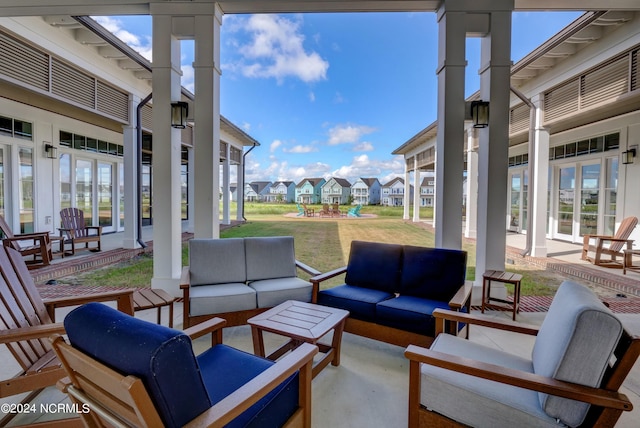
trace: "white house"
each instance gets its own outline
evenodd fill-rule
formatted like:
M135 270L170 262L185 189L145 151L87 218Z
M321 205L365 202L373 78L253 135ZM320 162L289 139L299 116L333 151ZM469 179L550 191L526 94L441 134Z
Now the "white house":
M347 179L332 177L322 185L322 203L330 203L347 204L349 199L351 185Z
M433 207L434 203L435 179L432 173L428 173L423 179L420 186L420 207Z
M381 195L381 184L377 178L358 178L351 187L352 204L375 205L380 203Z
M284 203L293 202L295 199L295 183L292 181L278 181L269 186L268 192L264 196L264 202L279 202Z
M400 177L396 177L382 186L382 205L391 206L404 206L405 188L405 181ZM413 198L413 193L414 189L413 186L410 186L410 197Z

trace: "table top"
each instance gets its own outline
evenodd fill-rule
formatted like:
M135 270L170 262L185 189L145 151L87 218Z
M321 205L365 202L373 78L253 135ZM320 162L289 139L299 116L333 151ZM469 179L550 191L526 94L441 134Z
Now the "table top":
M334 328L348 316L349 312L345 310L308 303L290 300L283 303L248 320L248 324L254 327L267 331L288 336L292 338L308 341L314 341L319 339Z
M487 270L483 275L484 279L506 282L508 283L513 282L522 281L522 275L520 274L508 272L492 270Z

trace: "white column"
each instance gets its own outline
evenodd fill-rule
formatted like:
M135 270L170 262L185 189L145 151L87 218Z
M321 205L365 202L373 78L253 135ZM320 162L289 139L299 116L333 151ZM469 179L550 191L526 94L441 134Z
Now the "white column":
M410 191L410 171L408 165L408 163L405 159L405 172L404 183L403 206L403 220L409 220L410 216L409 215ZM389 189L390 193L393 189ZM391 197L390 199L391 202ZM391 192L390 195L391 196Z
M195 156L195 152L193 146L187 152L188 160L187 158L188 166L187 185L188 191L187 198L188 202L187 209L187 214L188 220L183 223L183 230L186 232L193 233L194 229L194 216L195 184L195 176L194 172ZM192 135L192 142L193 140L193 129L191 129Z
M161 288L176 296L180 295L179 282L181 271L181 196L180 192L181 156L181 131L171 127L171 102L181 100L180 42L172 35L172 17L168 15L153 15L153 45L154 49L153 68L153 122L154 126L153 141L153 208L154 274L151 285L155 288Z
M222 223L226 225L230 225L230 151L231 145L227 143L226 147L225 160L223 163L222 182L222 195L223 217Z
M462 197L465 93L464 95L466 62L465 55L466 29L466 12L447 10L447 1L443 5L438 11L439 36L438 59L438 109L437 113L438 129L436 144L437 160L435 170L435 205L434 209L435 225L435 246L439 248L462 249Z
M420 169L418 168L417 155L414 158L414 185L413 208L413 222L420 222L420 199L421 195L420 190Z
M506 236L505 219L507 211L508 171L508 159L509 137L508 139L510 94L511 10L514 1L496 1L496 8L504 5L505 11L491 11L491 32L481 40L481 66L480 75L481 85L480 94L482 99L490 101L489 127L478 130L479 146L478 161L478 217L476 260L476 284L481 283L483 272L490 269L504 271L505 263ZM498 285L505 291L504 286Z
M216 15L196 15L194 19L195 25L195 56L193 65L194 69L195 85L194 142L195 150L195 180L196 184L194 206L194 237L199 238L219 238L220 184L220 113L219 104L220 72L219 65L220 59L219 40L221 20L221 15L216 8Z
M237 182L236 193L237 209L236 218L239 222L243 220L243 213L242 209L244 204L244 176L243 172L244 166L244 156L240 156L240 162L237 166Z
M530 178L534 184L533 200L530 215L532 215L533 230L527 232L532 234L532 240L531 255L534 257L547 257L546 239L547 229L547 216L549 164L549 133L548 129L542 126L542 97L538 95L533 97L532 101L536 107L536 115L535 124L530 125L535 127L534 143L534 166L533 177Z
M137 197L138 191L138 168L137 133L135 117L136 117L136 107L140 100L136 98L132 97L129 104L131 126L127 126L123 127L123 133L124 155L123 159L124 175L124 219L123 248L131 249L138 248L137 235L139 205Z
M470 127L467 131L467 183L466 206L465 238L476 238L477 234L477 202L478 180L478 164L477 141L477 133L474 127Z

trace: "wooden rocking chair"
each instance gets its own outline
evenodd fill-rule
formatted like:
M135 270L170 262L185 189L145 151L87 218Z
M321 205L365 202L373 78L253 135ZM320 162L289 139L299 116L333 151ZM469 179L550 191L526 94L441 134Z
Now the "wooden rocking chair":
M132 290L110 292L102 294L43 301L20 253L11 248L2 246L0 250L0 344L4 344L22 368L21 372L9 379L0 380L0 398L10 397L19 394L30 392L21 402L26 404L32 400L46 387L55 385L58 380L66 375L50 345L49 336L54 333L65 333L62 324L54 323L55 308L59 307L74 306L93 301L117 301L118 310L133 315ZM0 421L0 427L4 425L17 414L6 414Z
M61 246L63 249L65 244L71 243L71 255L75 255L75 246L79 243L84 243L86 248L92 251L101 251L101 244L102 226L86 226L83 211L76 208L65 208L60 211L62 226L59 230L63 238ZM94 242L98 245L93 248L89 248L89 242Z
M623 268L622 259L624 257L623 250L632 248L633 240L628 239L638 222L637 218L632 216L623 219L619 227L614 236L596 235L584 235L582 254L582 259L587 260L596 265L606 267ZM602 255L609 255L609 259L602 259ZM595 238L595 245L591 245L590 240ZM593 252L594 256L590 257L588 252ZM620 260L615 259L618 256L622 257Z
M21 234L17 235L13 233L11 228L6 221L4 217L0 216L0 230L3 234L3 239L4 245L12 248L18 251L22 256L33 256L33 260L27 261L29 269L33 269L44 266L49 265L52 259L52 251L50 238L48 232Z

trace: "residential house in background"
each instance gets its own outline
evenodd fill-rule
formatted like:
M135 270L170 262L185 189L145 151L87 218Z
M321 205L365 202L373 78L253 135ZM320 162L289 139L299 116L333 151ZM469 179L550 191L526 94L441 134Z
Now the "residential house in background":
M275 202L284 203L293 202L295 199L295 189L296 187L294 181L278 181L269 186L268 192L269 193L265 194L264 201L267 202Z
M405 187L404 183L404 179L397 177L382 186L382 205L391 206L403 206L404 204ZM410 199L412 199L414 190L413 186L410 186Z
M420 207L434 207L435 178L433 172L430 172L425 178L424 176L420 188Z
M314 204L318 204L322 202L321 195L322 187L327 181L323 178L305 178L299 182L295 189L295 200L297 203Z
M230 200L233 202L237 202L238 200L237 191L237 187L238 187L236 183L231 183L229 187L230 195Z
M262 202L269 191L272 182L266 181L254 181L256 182L247 183L245 186L245 193L244 195L245 201L256 202Z
M345 179L332 177L327 182L322 185L322 203L330 203L347 204L349 200L351 185L349 181Z
M373 205L380 204L381 196L381 184L377 178L359 178L351 187L352 204Z

